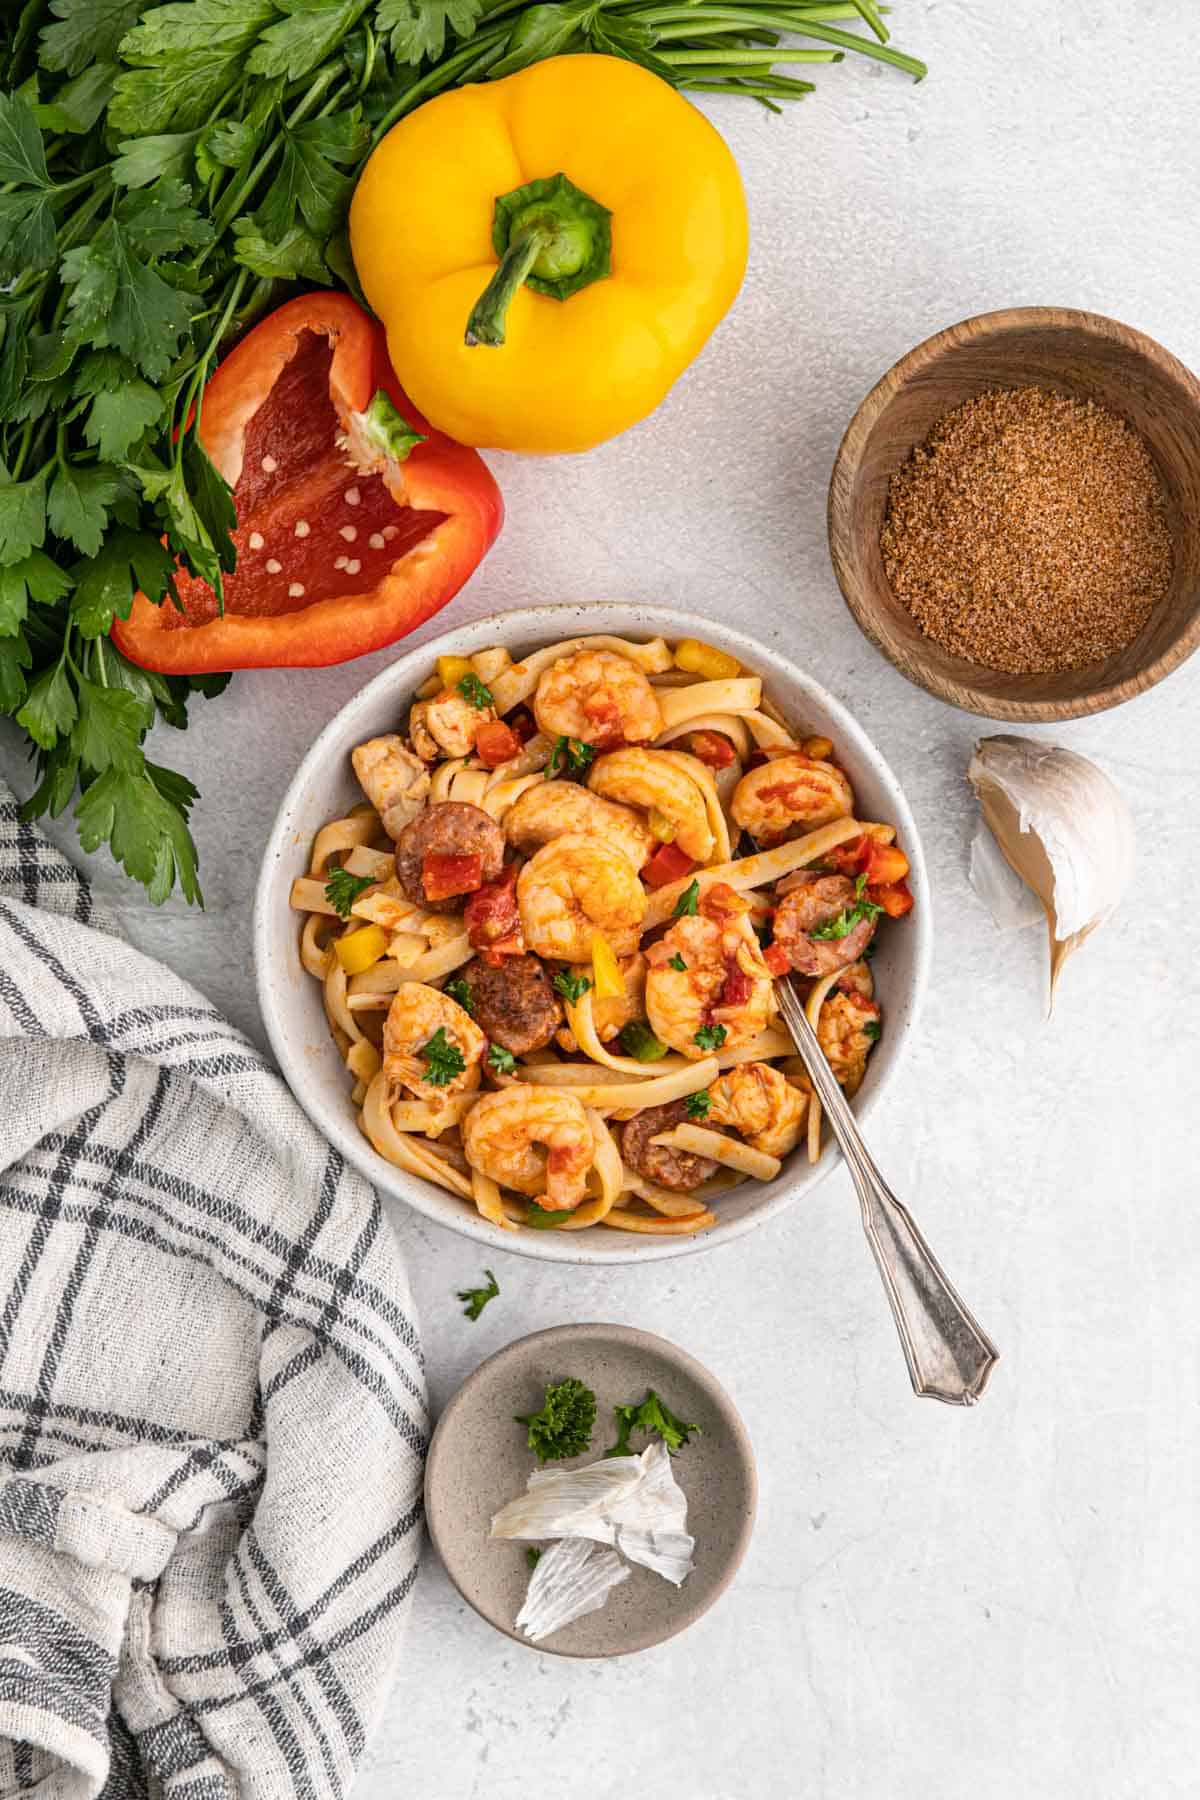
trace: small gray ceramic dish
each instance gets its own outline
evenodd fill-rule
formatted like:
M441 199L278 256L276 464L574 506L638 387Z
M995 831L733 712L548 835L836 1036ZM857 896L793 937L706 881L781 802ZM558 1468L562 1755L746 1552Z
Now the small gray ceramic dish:
M587 1324L546 1329L515 1342L483 1363L457 1391L441 1416L430 1447L424 1487L431 1539L457 1591L482 1618L518 1643L556 1655L599 1659L647 1649L681 1632L708 1610L730 1584L745 1553L753 1526L757 1492L754 1458L745 1428L729 1396L701 1363L659 1336L621 1325ZM614 1440L613 1406L641 1400L652 1387L678 1416L702 1428L675 1456L675 1474L689 1501L688 1529L696 1538L695 1567L679 1589L645 1568L635 1567L630 1579L613 1591L603 1609L577 1620L534 1647L513 1627L530 1579L525 1543L489 1538L491 1519L505 1503L524 1491L529 1474L538 1466L514 1417L538 1410L547 1385L570 1375L580 1379L597 1395L597 1423L590 1452L552 1468L572 1468L598 1459ZM640 1451L650 1440L638 1435L631 1446Z
M614 634L645 640L659 633L673 642L697 632L763 678L767 695L799 729L832 738L864 818L892 821L910 861L917 906L900 927L882 934L874 966L886 1023L854 1108L865 1129L881 1095L908 1055L932 954L931 896L917 827L899 783L879 751L840 702L783 655L732 628L683 611L631 602L599 601L523 608L460 627L400 657L352 699L318 735L290 785L265 848L255 905L254 946L258 997L266 1032L286 1082L325 1137L384 1194L403 1201L427 1217L484 1243L540 1260L611 1265L680 1256L731 1242L810 1193L840 1160L831 1147L815 1166L794 1152L773 1182L747 1181L721 1201L718 1226L694 1236L650 1236L596 1228L572 1233L524 1230L504 1235L457 1197L397 1168L378 1154L357 1127L346 1071L330 1034L318 986L298 959L298 917L288 909L292 880L306 871L316 830L362 798L349 761L354 745L400 726L414 693L442 653L467 655L501 642L516 656L575 635Z

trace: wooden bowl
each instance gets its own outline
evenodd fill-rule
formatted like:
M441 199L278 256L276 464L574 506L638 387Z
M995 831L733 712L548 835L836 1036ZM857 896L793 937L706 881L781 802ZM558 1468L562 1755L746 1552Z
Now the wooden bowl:
M1180 665L1200 644L1200 382L1163 347L1135 329L1099 315L1059 308L1018 308L978 316L946 329L914 348L886 374L861 404L848 427L834 466L827 508L831 560L844 597L862 630L902 674L940 698L972 712L1010 721L1054 721L1099 712L1146 690ZM1147 442L1166 489L1174 559L1172 586L1137 638L1122 651L1102 661L1057 674L1013 675L964 660L924 636L889 586L879 545L890 479L944 413L988 388L1032 385L1105 404L1135 427Z

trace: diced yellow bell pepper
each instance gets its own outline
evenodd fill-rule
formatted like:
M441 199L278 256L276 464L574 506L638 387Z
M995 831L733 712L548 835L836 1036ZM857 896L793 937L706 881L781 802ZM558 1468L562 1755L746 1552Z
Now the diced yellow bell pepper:
M739 661L716 647L692 638L688 638L681 641L676 648L674 658L676 664L681 670L699 675L707 680L731 679L739 675L741 668Z
M676 829L673 823L665 814L656 807L651 807L647 814L647 825L653 837L660 843L668 843L673 841L676 835Z
M437 658L437 669L438 675L445 689L455 689L460 681L466 676L473 673L473 668L469 658L457 655L444 655Z
M818 760L825 760L832 755L833 745L831 740L823 736L811 736L804 739L801 747L804 753L811 758Z
M601 933L595 932L591 941L594 994L597 999L621 998L625 992L625 984L617 957L608 942Z
M359 974L373 966L387 950L388 938L382 927L376 924L369 924L335 940L333 947L338 962L347 975Z

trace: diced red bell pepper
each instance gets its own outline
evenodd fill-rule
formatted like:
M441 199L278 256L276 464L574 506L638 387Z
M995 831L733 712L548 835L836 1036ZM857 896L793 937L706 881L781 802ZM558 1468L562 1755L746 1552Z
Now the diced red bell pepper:
M729 968L715 1004L717 1008L730 1008L744 1005L750 998L754 990L753 979L739 965L735 964Z
M475 741L475 751L481 762L489 769L497 768L517 755L522 744L513 730L504 721L486 721L479 726Z
M499 953L516 954L525 952L516 897L516 868L509 863L495 880L483 884L467 901L463 914L471 947L483 951L490 948Z
M884 844L868 837L863 840L865 847L860 867L866 875L869 886L889 886L904 880L909 873L910 866L907 856L894 844Z
M788 973L791 966L790 960L786 951L779 943L772 943L763 950L763 959L772 976L778 978Z
M894 918L902 917L911 910L914 904L914 898L906 881L902 880L895 883L878 886L867 886L866 897L881 908L887 916Z
M692 733L688 741L692 755L712 769L721 769L731 766L735 759L736 754L733 743L723 734L707 728Z
M647 886L657 888L666 886L690 873L695 864L674 842L660 844L641 870L641 880Z
M422 864L422 886L427 900L431 903L460 895L474 893L482 885L482 856L479 852L462 854L429 852L424 856Z
M198 436L215 466L233 488L237 569L224 580L224 614L211 587L187 572L176 573L181 610L136 594L128 620L114 622L112 638L127 657L146 668L180 674L263 666L311 666L338 663L386 646L418 626L448 601L468 578L498 533L504 511L496 484L478 454L429 426L400 389L387 358L385 333L348 295L316 292L299 296L265 318L223 359L204 392ZM418 440L408 449L401 435L377 429L371 405L381 390Z

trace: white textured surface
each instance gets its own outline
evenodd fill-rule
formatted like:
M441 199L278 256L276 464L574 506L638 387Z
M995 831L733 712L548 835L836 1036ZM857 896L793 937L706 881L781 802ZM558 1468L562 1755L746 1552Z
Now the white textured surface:
M1196 1284L1200 1259L1195 1138L1200 1007L1194 924L1200 848L1195 806L1200 663L1120 711L1061 730L1063 742L1100 758L1127 791L1140 825L1140 866L1133 897L1066 971L1056 1018L1042 1020L1043 948L1034 934L1000 936L965 881L973 807L962 776L979 724L912 689L862 641L837 595L824 550L824 486L841 429L866 389L895 357L938 326L993 305L1079 304L1129 320L1200 366L1196 233L1200 77L1189 0L1008 1L896 0L896 38L932 63L924 87L862 64L818 71L819 94L780 119L731 102L716 109L744 169L754 228L751 274L733 320L654 420L591 457L552 465L496 459L510 511L505 539L451 616L483 615L531 599L622 593L692 604L777 641L853 707L907 785L931 858L940 935L923 1045L878 1115L878 1154L1005 1354L983 1407L963 1415L912 1398L844 1174L827 1182L811 1207L727 1251L645 1270L572 1276L494 1252L502 1295L474 1326L459 1317L452 1291L479 1277L477 1248L417 1222L403 1222L439 1401L481 1357L525 1330L601 1317L663 1331L708 1362L740 1403L760 1457L762 1500L757 1537L736 1588L686 1637L634 1661L573 1666L503 1642L458 1602L433 1566L420 1587L400 1681L359 1800L617 1800L637 1780L662 1800L1082 1800L1195 1795L1198 1588ZM131 914L136 939L190 976L254 1031L248 915L259 842L310 735L379 663L305 675L245 677L157 751L199 779L207 916ZM26 779L8 738L5 771Z

